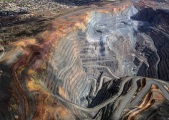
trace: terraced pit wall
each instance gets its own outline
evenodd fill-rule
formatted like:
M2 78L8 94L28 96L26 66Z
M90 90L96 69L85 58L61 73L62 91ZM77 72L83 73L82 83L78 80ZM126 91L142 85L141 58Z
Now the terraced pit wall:
M101 6L88 7L67 15L61 16L55 20L49 25L48 30L37 36L37 38L16 42L8 46L8 49L3 50L0 58L1 74L1 82L5 84L0 88L3 90L2 94L8 96L2 96L1 118L12 119L18 118L21 119L37 119L41 118L46 119L78 119L92 119L101 120L111 119L115 120L124 119L157 119L168 118L168 83L155 79L158 78L168 82L168 31L168 21L169 15L167 11L160 9L146 8L139 2L131 2L127 1L123 3L105 3ZM151 77L151 79L145 77Z

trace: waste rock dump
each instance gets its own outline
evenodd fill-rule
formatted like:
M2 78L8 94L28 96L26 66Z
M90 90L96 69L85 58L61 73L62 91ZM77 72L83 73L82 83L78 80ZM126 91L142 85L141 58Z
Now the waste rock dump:
M87 120L169 120L169 28L169 3L166 1L140 0L134 1L124 0L122 1L106 2L96 3L70 13L65 14L58 17L48 26L47 30L41 33L35 38L14 42L6 46L0 46L0 119L5 120L13 120L17 119L22 120Z

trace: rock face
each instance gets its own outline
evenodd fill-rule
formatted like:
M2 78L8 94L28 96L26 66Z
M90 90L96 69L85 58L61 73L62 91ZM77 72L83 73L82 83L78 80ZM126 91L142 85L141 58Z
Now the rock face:
M51 120L86 120L90 119L99 120L117 120L122 119L126 120L137 119L141 120L146 119L154 120L169 119L169 84L163 81L169 81L169 66L168 62L169 58L168 51L169 53L169 28L169 14L167 9L152 8L151 5L168 4L164 2L142 1L133 2L123 1L125 2L102 3L102 5L95 5L81 9L72 13L59 17L49 25L48 30L40 34L37 38L16 42L2 48L0 57L0 80L1 84L0 101L0 119L40 120L38 119Z

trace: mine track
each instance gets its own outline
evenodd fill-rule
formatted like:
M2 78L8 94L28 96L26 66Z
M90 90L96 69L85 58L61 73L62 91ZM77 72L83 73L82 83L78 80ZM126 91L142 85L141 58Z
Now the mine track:
M0 45L1 49L0 47L0 59L4 56L5 52L5 51L4 47Z
M166 89L162 84L167 84L165 85L169 86L169 84L162 81L156 79L146 78L145 77L146 81L147 81L146 85L135 97L133 101L132 100L134 95L135 95L137 88L138 90L137 81L141 81L140 80L145 78L142 77L129 77L124 79L123 79L121 83L120 84L119 88L120 88L117 94L111 98L104 102L92 108L88 108L82 107L71 102L66 100L60 96L58 95L53 95L55 96L65 104L67 104L76 108L80 110L84 111L88 113L97 111L101 109L107 105L111 103L115 102L116 105L114 106L117 106L117 103L120 102L120 104L114 111L115 114L114 114L113 118L115 118L115 120L117 120L119 119L121 115L123 110L124 110L128 103L130 106L131 107L135 106L141 101L140 97L141 99L148 91L152 85L157 85L162 92L166 99L169 100L169 93ZM131 80L132 80L132 86L128 93L123 96L121 96L121 94L124 88L124 85ZM120 98L122 97L123 99Z
M102 67L106 68L109 72L114 78L118 79L120 78L113 73L111 72L113 71L109 70L111 69L106 66L96 65L94 65L90 64L92 65L87 64L83 64L84 67L97 67L102 68Z

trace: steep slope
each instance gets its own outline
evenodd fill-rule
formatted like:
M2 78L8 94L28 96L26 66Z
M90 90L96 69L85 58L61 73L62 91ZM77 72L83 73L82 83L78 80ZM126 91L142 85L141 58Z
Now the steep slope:
M167 10L148 8L138 2L125 1L121 3L117 2L109 3L104 3L100 6L95 5L81 9L57 18L48 26L47 30L40 34L35 38L22 41L18 41L10 44L1 50L0 63L1 72L0 76L1 88L1 98L0 117L3 119L37 119L41 118L45 120L48 119L63 119L67 120L80 119L82 120L87 119L105 120L114 119L112 120L127 119L168 119L168 96L169 86L167 82L163 82L169 80L168 71L168 31L168 21L169 15Z

